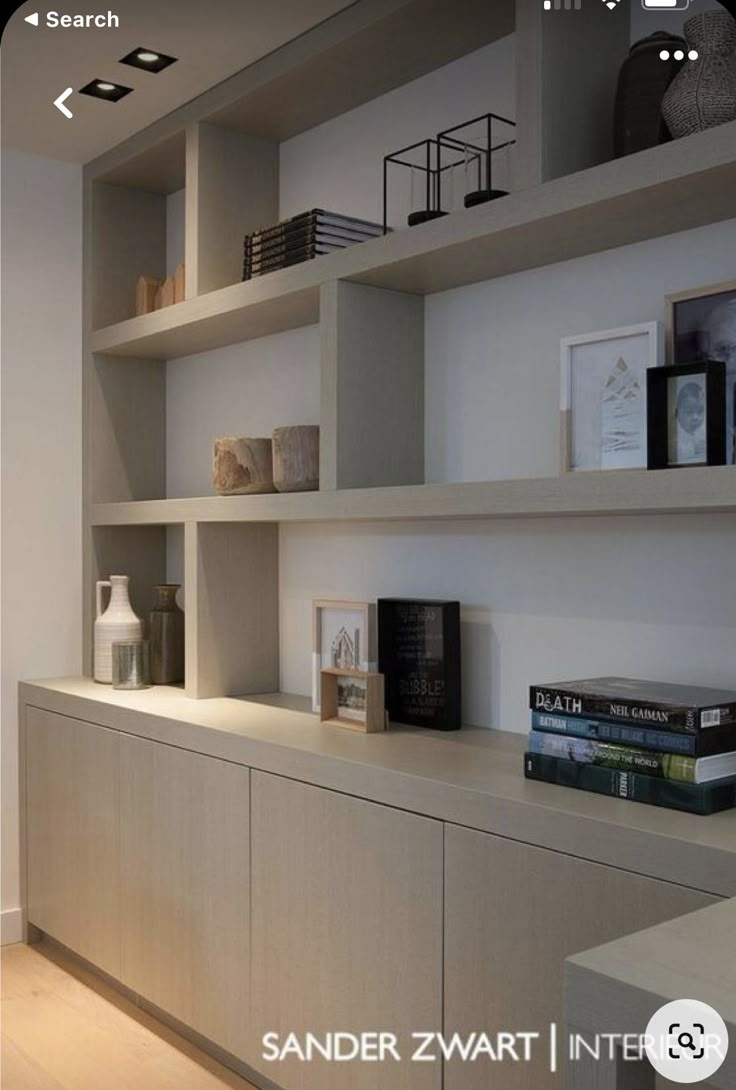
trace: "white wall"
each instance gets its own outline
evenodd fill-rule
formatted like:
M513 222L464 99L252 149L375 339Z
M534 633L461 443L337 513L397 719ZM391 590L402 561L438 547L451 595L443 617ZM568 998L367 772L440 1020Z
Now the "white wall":
M167 496L172 497L209 495L213 492L212 479L213 441L218 436L270 436L274 427L298 424L318 424L320 418L319 327L311 326L234 346L195 355L169 362L167 366Z
M736 267L736 219L720 224L614 250L433 296L427 300L426 411L426 476L428 481L478 480L553 475L559 470L560 337L665 318L665 294L732 278Z
M383 213L382 194L383 157L410 144L436 135L438 131L489 111L514 119L515 115L515 39L513 34L284 143L281 148L280 211L284 218L313 207L320 207L381 222ZM401 194L411 172L392 167L390 193Z
M82 587L81 582L81 262L82 258L81 167L10 151L2 152L2 387L1 392L2 554L2 942L20 939L17 762L17 680L81 672Z

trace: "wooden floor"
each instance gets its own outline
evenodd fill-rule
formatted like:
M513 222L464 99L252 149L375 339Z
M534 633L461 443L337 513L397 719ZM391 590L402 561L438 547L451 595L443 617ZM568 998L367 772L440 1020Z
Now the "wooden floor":
M252 1085L223 1067L78 966L66 960L63 954L42 944L31 947L19 945L2 948L2 1012L0 1066L1 1090L224 1090L256 1090Z

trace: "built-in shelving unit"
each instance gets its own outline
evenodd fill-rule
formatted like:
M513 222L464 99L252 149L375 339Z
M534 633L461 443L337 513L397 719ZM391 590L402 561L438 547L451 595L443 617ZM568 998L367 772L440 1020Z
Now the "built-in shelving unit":
M450 6L426 0L359 0L335 16L158 122L85 167L85 521L86 665L90 670L93 582L117 568L132 576L134 608L144 615L150 606L149 588L167 578L167 533L183 536L187 636L186 695L213 697L278 689L279 523L393 520L429 520L736 512L736 475L731 468L590 474L443 484L424 483L425 300L431 294L732 218L736 185L736 122L613 162L609 118L618 67L628 47L628 12L599 6L547 16L541 3L458 0ZM507 35L516 36L517 165L514 192L508 197L245 283L240 282L243 235L279 216L279 143ZM236 497L166 498L166 369L180 358L320 323L320 492ZM186 301L142 317L133 317L133 289L138 274L163 275L166 267L168 196L185 188Z
M410 231L402 231L253 281L234 285L164 310L94 331L91 340L92 351L154 359L179 357L319 321L319 286L335 280L350 280L392 290L424 295L680 231L732 217L736 187L736 121L705 132L515 194L502 201L458 213Z

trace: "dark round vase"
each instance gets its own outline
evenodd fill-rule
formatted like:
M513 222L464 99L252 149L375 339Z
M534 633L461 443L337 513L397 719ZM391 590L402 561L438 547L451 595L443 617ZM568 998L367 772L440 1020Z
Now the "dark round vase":
M628 155L669 141L671 136L662 116L662 102L669 87L683 66L684 60L674 60L674 52L680 50L686 53L687 45L683 38L664 32L657 32L637 42L632 46L619 74L615 104L614 127L614 153L616 157ZM664 51L669 52L669 60L663 61L659 55Z
M153 684L176 684L184 681L184 614L175 601L179 584L162 584L155 587L157 597L156 604L150 614L151 676Z

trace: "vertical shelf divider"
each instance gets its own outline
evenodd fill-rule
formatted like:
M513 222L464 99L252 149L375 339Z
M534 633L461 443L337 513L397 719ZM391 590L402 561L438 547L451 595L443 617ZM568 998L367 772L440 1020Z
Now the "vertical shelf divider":
M185 526L186 655L185 686L187 696L197 699L271 692L279 690L279 537L277 524L205 523L187 522Z
M322 286L320 304L321 342L321 431L320 470L321 488L326 490L424 483L424 297L346 281L337 281Z
M279 146L276 142L220 127L210 123L198 122L188 126L186 134L186 294L188 299L238 282L242 279L243 235L276 222L279 216Z
M629 51L629 7L622 3L612 10L599 1L585 0L579 9L545 11L540 0L516 0L516 99L518 188L525 189L535 187L547 181L580 171L613 158L613 113L618 71Z

